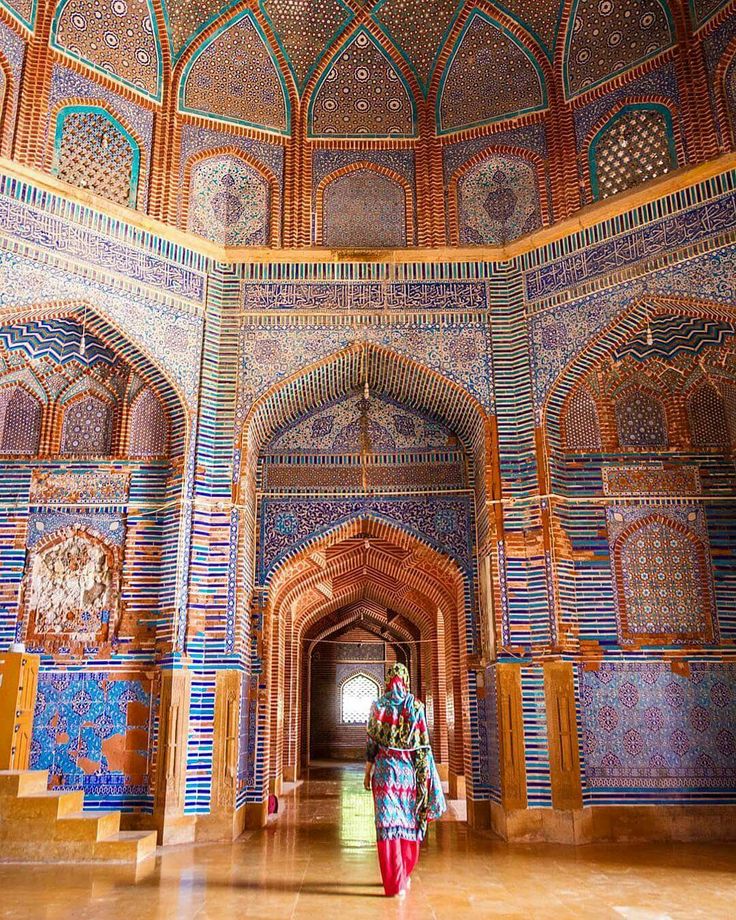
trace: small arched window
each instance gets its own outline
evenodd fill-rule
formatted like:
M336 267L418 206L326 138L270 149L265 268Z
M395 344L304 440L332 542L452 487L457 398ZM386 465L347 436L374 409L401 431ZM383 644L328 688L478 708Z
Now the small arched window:
M341 690L341 723L346 724L359 724L367 722L371 705L380 695L379 683L374 679L364 674L358 674L344 681Z
M666 448L668 444L668 436L665 410L660 401L653 395L641 389L634 389L623 395L617 401L615 407L616 419L619 441L622 447L645 448Z
M709 383L704 383L693 392L688 402L688 411L693 443L694 447L715 448L728 447L730 440L724 401L713 385Z
M591 143L589 157L593 195L597 199L605 198L667 173L678 165L673 139L670 113L664 107L632 105L626 107L606 124Z
M601 437L598 413L595 401L589 392L581 386L573 393L568 402L563 417L564 447L569 450L601 450Z
M162 457L166 455L168 442L168 421L166 411L160 401L150 389L144 389L136 397L131 408L130 421L129 455L134 458Z
M34 455L38 452L40 437L42 408L40 402L19 386L13 386L0 390L0 453L9 454Z
M121 205L136 207L140 162L140 153L137 143L116 119L102 108L91 106L62 108L57 118L54 173L62 180L76 186L93 192Z

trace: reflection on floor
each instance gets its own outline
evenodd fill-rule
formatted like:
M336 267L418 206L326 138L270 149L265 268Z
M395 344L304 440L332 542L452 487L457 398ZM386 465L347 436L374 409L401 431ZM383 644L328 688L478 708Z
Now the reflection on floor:
M172 848L135 872L122 867L0 865L0 917L4 920L110 920L218 920L308 918L312 920L383 920L454 920L458 918L518 917L526 919L583 917L637 920L733 917L736 892L736 847L724 845L598 846L580 847L507 845L455 821L443 822L432 830L415 875L414 885L405 902L383 898L375 853L370 796L362 790L360 769L318 768L281 805L281 815L264 831L231 844Z

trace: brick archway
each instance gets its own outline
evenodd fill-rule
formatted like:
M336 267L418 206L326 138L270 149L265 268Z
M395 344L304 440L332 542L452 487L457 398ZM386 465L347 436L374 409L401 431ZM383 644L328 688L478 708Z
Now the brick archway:
M467 717L470 694L467 679L467 610L466 597L468 577L451 558L430 547L405 530L366 519L354 521L347 532L340 528L285 560L270 580L262 611L264 626L263 644L267 691L258 716L259 747L265 772L260 780L278 790L283 778L295 779L303 765L304 698L305 648L328 618L337 614L335 629L349 621L355 605L368 604L375 618L388 623L387 610L391 610L415 630L413 665L432 674L423 689L430 693L433 703L435 748L438 760L449 774L453 794L463 787L461 777L471 775L472 745Z

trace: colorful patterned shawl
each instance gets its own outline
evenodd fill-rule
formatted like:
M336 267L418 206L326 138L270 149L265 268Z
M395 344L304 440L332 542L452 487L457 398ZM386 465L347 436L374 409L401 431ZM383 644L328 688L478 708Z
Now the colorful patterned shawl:
M414 752L414 767L417 796L417 818L421 840L424 836L428 822L439 818L447 808L431 747L424 706L409 692L409 672L403 664L397 663L390 668L387 675L386 692L372 705L367 730L370 739L382 748Z

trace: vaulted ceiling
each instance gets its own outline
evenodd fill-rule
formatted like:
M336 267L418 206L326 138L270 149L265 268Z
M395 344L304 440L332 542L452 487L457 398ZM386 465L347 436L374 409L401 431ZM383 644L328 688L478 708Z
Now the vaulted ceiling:
M321 246L353 248L503 244L570 215L581 206L734 147L736 135L736 3L732 0L256 0L0 0L0 30L0 55L0 152L54 173L61 179L229 246ZM18 103L27 93L35 98L30 106Z
M61 0L55 11L51 34L51 46L104 72L157 101L168 91L178 94L180 109L283 135L291 134L294 108L308 108L308 130L313 136L409 138L422 131L453 132L544 109L556 93L570 99L664 52L677 42L676 20L682 0L499 0L493 3L474 0L234 0ZM686 13L696 27L716 13L726 0L692 0ZM26 24L34 24L37 0L1 0Z

